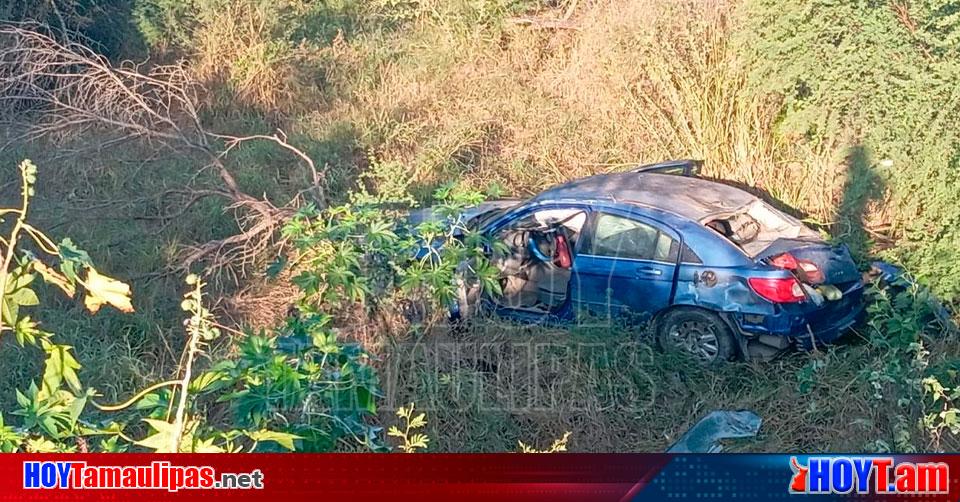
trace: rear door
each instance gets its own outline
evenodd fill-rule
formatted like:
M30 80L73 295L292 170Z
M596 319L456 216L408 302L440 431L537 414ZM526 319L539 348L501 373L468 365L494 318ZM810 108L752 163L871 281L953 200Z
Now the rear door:
M687 160L676 160L644 165L636 168L631 172L640 173L658 173L694 177L699 176L702 167L703 161L686 159Z
M604 210L593 213L574 263L575 272L571 285L571 295L576 307L602 317L616 317L627 313L640 314L652 314L668 306L672 297L680 241L674 231L653 220L629 211Z

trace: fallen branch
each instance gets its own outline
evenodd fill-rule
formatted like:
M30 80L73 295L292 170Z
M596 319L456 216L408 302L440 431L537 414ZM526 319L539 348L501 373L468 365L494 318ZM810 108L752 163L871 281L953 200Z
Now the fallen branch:
M288 142L283 130L271 135L233 136L210 132L202 125L199 112L199 87L182 63L150 67L130 62L114 65L91 49L81 36L72 32L56 38L44 26L35 24L0 24L0 119L16 124L14 130L24 131L3 146L46 138L59 139L96 130L103 139L95 147L99 149L133 140L162 145L174 152L196 155L205 162L194 177L209 169L215 173L220 183L213 186L192 188L195 194L214 195L225 199L245 232L199 246L186 253L182 268L213 256L212 266L225 265L224 255L251 261L255 253L266 249L274 234L292 213L296 199L279 208L266 199L255 197L243 191L225 160L232 149L246 141L267 140L294 154L307 165L312 177L314 198L319 205L325 205L324 178L308 155Z
M287 136L285 132L278 128L276 133L272 135L252 135L239 137L219 134L213 135L227 142L221 156L225 156L235 147L245 142L259 140L270 141L287 150L292 153L304 162L307 166L311 175L313 184L311 188L315 194L316 202L322 206L326 205L323 188L325 183L325 177L317 168L313 160L301 150L287 142Z

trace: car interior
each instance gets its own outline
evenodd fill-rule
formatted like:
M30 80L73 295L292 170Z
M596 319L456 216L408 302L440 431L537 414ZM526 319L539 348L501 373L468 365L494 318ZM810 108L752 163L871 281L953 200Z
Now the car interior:
M573 253L586 221L586 212L576 209L548 209L535 212L499 231L496 237L505 245L507 252L494 255L493 262L501 271L500 280L503 294L495 301L505 307L546 313L556 310L566 301L573 260Z

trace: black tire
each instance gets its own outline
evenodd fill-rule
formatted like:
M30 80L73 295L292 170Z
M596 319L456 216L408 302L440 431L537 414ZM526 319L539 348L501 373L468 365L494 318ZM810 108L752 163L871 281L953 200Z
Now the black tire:
M657 341L662 350L670 352L682 351L690 355L705 365L718 365L733 359L738 353L736 341L728 325L717 315L708 311L691 308L677 308L664 313L656 323L656 335Z

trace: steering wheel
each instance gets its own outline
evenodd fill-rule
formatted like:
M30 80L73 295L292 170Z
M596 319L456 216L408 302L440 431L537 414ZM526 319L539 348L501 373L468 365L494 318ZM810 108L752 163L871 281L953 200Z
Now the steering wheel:
M537 240L534 236L533 232L529 232L527 240L527 248L530 254L538 260L545 263L548 263L552 262L552 257L546 256L541 250L538 244L537 245Z

